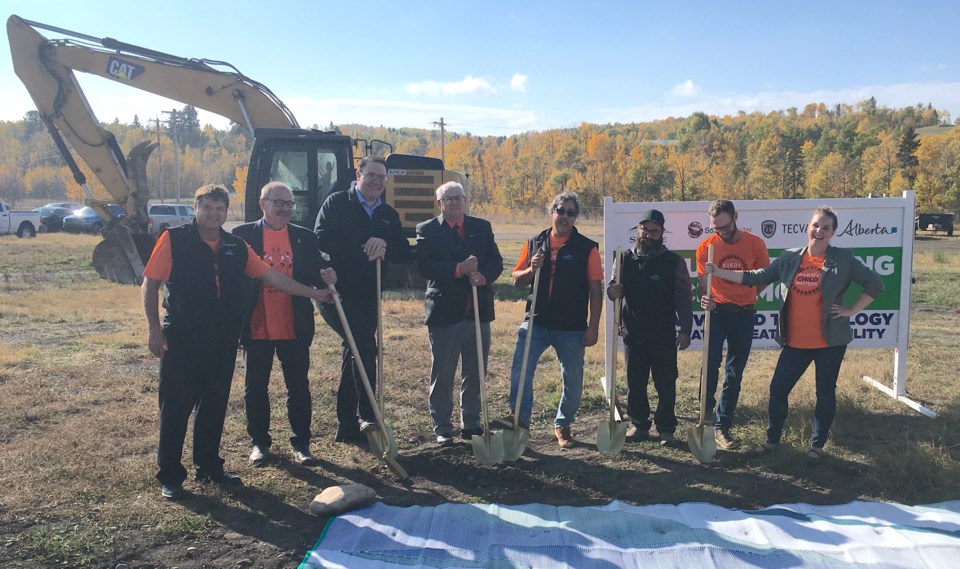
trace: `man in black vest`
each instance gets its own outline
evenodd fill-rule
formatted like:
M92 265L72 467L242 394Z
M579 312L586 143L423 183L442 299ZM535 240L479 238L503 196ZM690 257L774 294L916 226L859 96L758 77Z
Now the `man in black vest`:
M160 428L157 477L163 498L178 499L183 493L182 484L188 475L180 459L190 415L195 409L193 459L197 480L228 486L243 485L238 476L224 472L219 450L243 317L242 307L248 296L249 277L257 279L271 287L292 294L331 303L333 294L327 289L317 289L301 284L269 268L242 239L222 231L230 200L224 186L212 184L199 188L195 195L196 218L194 222L162 233L144 270L142 301L148 326L148 345L152 354L160 358L159 380ZM165 315L161 326L158 308L158 294L162 284L165 289L164 301ZM330 280L335 282L335 273L329 273Z
M375 336L377 319L376 276L375 259L401 263L409 258L409 244L403 236L398 212L381 199L386 186L387 170L383 158L365 157L358 163L357 179L348 190L331 194L322 205L316 220L315 229L320 250L329 254L339 282L338 288L345 314L359 351L361 362L354 361L336 310L326 305L321 306L321 316L344 339L342 343L341 377L337 393L337 414L339 425L335 437L336 442L361 443L365 440L360 434L376 430L378 426L357 365L363 365L372 387L376 390L376 364L377 348Z
M312 406L308 380L310 362L309 350L315 331L314 308L309 299L292 296L258 283L251 291L245 310L241 339L245 355L245 384L244 401L247 420L247 431L253 443L249 461L260 466L268 459L272 439L269 432L270 416L268 385L275 355L280 361L287 390L286 405L292 432L290 440L296 462L306 465L316 465L316 460L310 450ZM309 229L289 223L295 202L290 188L282 182L271 182L262 187L259 203L264 216L261 220L234 227L233 234L243 238L259 256L276 271L306 285L325 288L322 273L333 269L321 269L323 263L314 233Z
M579 407L582 395L584 356L585 348L597 344L602 303L603 272L597 243L581 235L574 225L580 210L577 194L564 191L555 197L549 208L553 225L526 242L512 273L515 287L532 287L535 273L541 271L532 331L528 331L526 321L520 326L511 372L510 407L514 408L516 400L527 333L533 333L521 402L519 424L521 428L529 428L533 403L533 378L540 355L550 346L554 346L560 365L563 388L557 414L554 421L555 433L561 449L575 446L570 430ZM498 427L513 428L513 416L495 421ZM532 305L527 301L527 317Z
M648 437L651 424L647 386L651 370L659 401L654 418L661 445L676 446L675 431L678 423L675 413L676 381L678 376L677 351L689 348L692 325L692 290L687 264L680 256L667 250L663 243L664 217L658 209L642 212L638 225L635 249L621 253L621 285L611 284L606 291L611 301L623 297L620 334L624 336L624 351L628 381L628 408L632 424L627 433L627 441L638 442ZM679 335L675 331L675 321L680 323Z
M437 442L441 447L452 443L453 384L458 362L462 362L460 394L461 420L461 439L470 440L473 435L483 434L473 300L471 286L477 286L484 363L485 367L490 345L490 323L494 318L494 293L493 284L503 271L503 261L489 221L466 215L466 198L463 186L456 182L449 182L437 188L436 195L441 215L418 225L416 252L420 274L428 280L425 301L425 307L432 358L429 406Z

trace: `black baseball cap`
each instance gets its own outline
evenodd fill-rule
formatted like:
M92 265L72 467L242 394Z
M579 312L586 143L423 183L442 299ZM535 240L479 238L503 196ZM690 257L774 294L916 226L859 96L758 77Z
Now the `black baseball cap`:
M660 211L655 209L651 209L640 213L640 217L638 221L638 225L639 225L646 221L652 221L658 224L662 227L666 226L665 225L665 220L663 215Z

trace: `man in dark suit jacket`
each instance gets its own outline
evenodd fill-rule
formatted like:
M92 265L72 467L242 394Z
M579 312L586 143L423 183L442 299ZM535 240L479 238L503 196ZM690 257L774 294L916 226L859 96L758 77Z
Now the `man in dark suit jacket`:
M460 396L461 418L461 437L467 441L475 434L482 434L481 411L472 286L478 286L478 300L484 363L487 359L490 343L490 322L494 320L494 293L493 284L503 271L503 260L496 243L490 222L479 218L465 215L466 199L463 186L456 182L447 182L435 191L441 215L417 225L417 250L418 270L428 281L425 301L426 317L432 354L431 383L429 405L438 445L452 444L452 388L458 361L462 364Z
M245 349L245 409L247 417L247 430L252 442L251 462L259 466L267 460L272 440L269 433L270 411L268 385L275 353L280 361L287 390L287 410L292 432L290 439L295 460L301 464L312 465L317 462L309 447L312 408L308 381L309 349L315 330L313 306L308 298L294 297L263 285L254 286L245 307L241 336L241 343ZM314 233L308 229L289 223L294 204L292 191L282 182L270 182L262 188L259 203L264 215L261 220L237 226L232 232L246 241L256 253L275 270L303 284L325 289L324 274L332 275L333 269L321 269L323 262Z
M359 352L361 362L372 388L376 390L376 357L377 301L376 260L400 263L409 259L409 243L402 233L399 213L381 198L386 189L387 171L385 160L377 157L365 157L359 162L356 173L357 179L349 190L331 193L319 210L314 228L321 250L328 253L338 278L338 288L344 312ZM321 305L321 316L342 339L341 376L337 394L337 414L339 425L335 437L336 442L363 444L366 439L360 434L374 431L379 428L358 367L353 357L337 312L332 306Z

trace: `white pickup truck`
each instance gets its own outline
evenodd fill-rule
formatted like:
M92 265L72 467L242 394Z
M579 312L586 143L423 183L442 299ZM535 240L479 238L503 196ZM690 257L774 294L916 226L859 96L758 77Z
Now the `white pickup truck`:
M39 213L30 211L11 211L5 202L0 199L0 235L12 234L15 233L19 238L28 237L34 237L36 234L41 222Z

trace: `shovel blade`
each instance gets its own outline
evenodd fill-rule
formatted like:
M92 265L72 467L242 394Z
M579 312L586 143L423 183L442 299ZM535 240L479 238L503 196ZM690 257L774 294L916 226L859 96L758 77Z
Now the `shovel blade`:
M504 448L504 461L511 462L518 460L525 450L528 443L530 434L527 429L518 428L514 430L502 432Z
M691 452L698 461L703 464L708 464L714 462L716 454L715 427L704 425L698 425L689 428L687 434L688 444Z
M625 438L628 425L623 422L605 420L600 422L598 426L597 439L597 446L599 451L606 456L615 456L621 451L625 444Z
M373 453L379 456L387 455L394 459L398 456L398 447L392 429L388 426L382 425L377 430L367 433L367 438Z
M502 431L483 435L473 435L471 441L475 457L480 464L498 464L504 462L504 440Z

